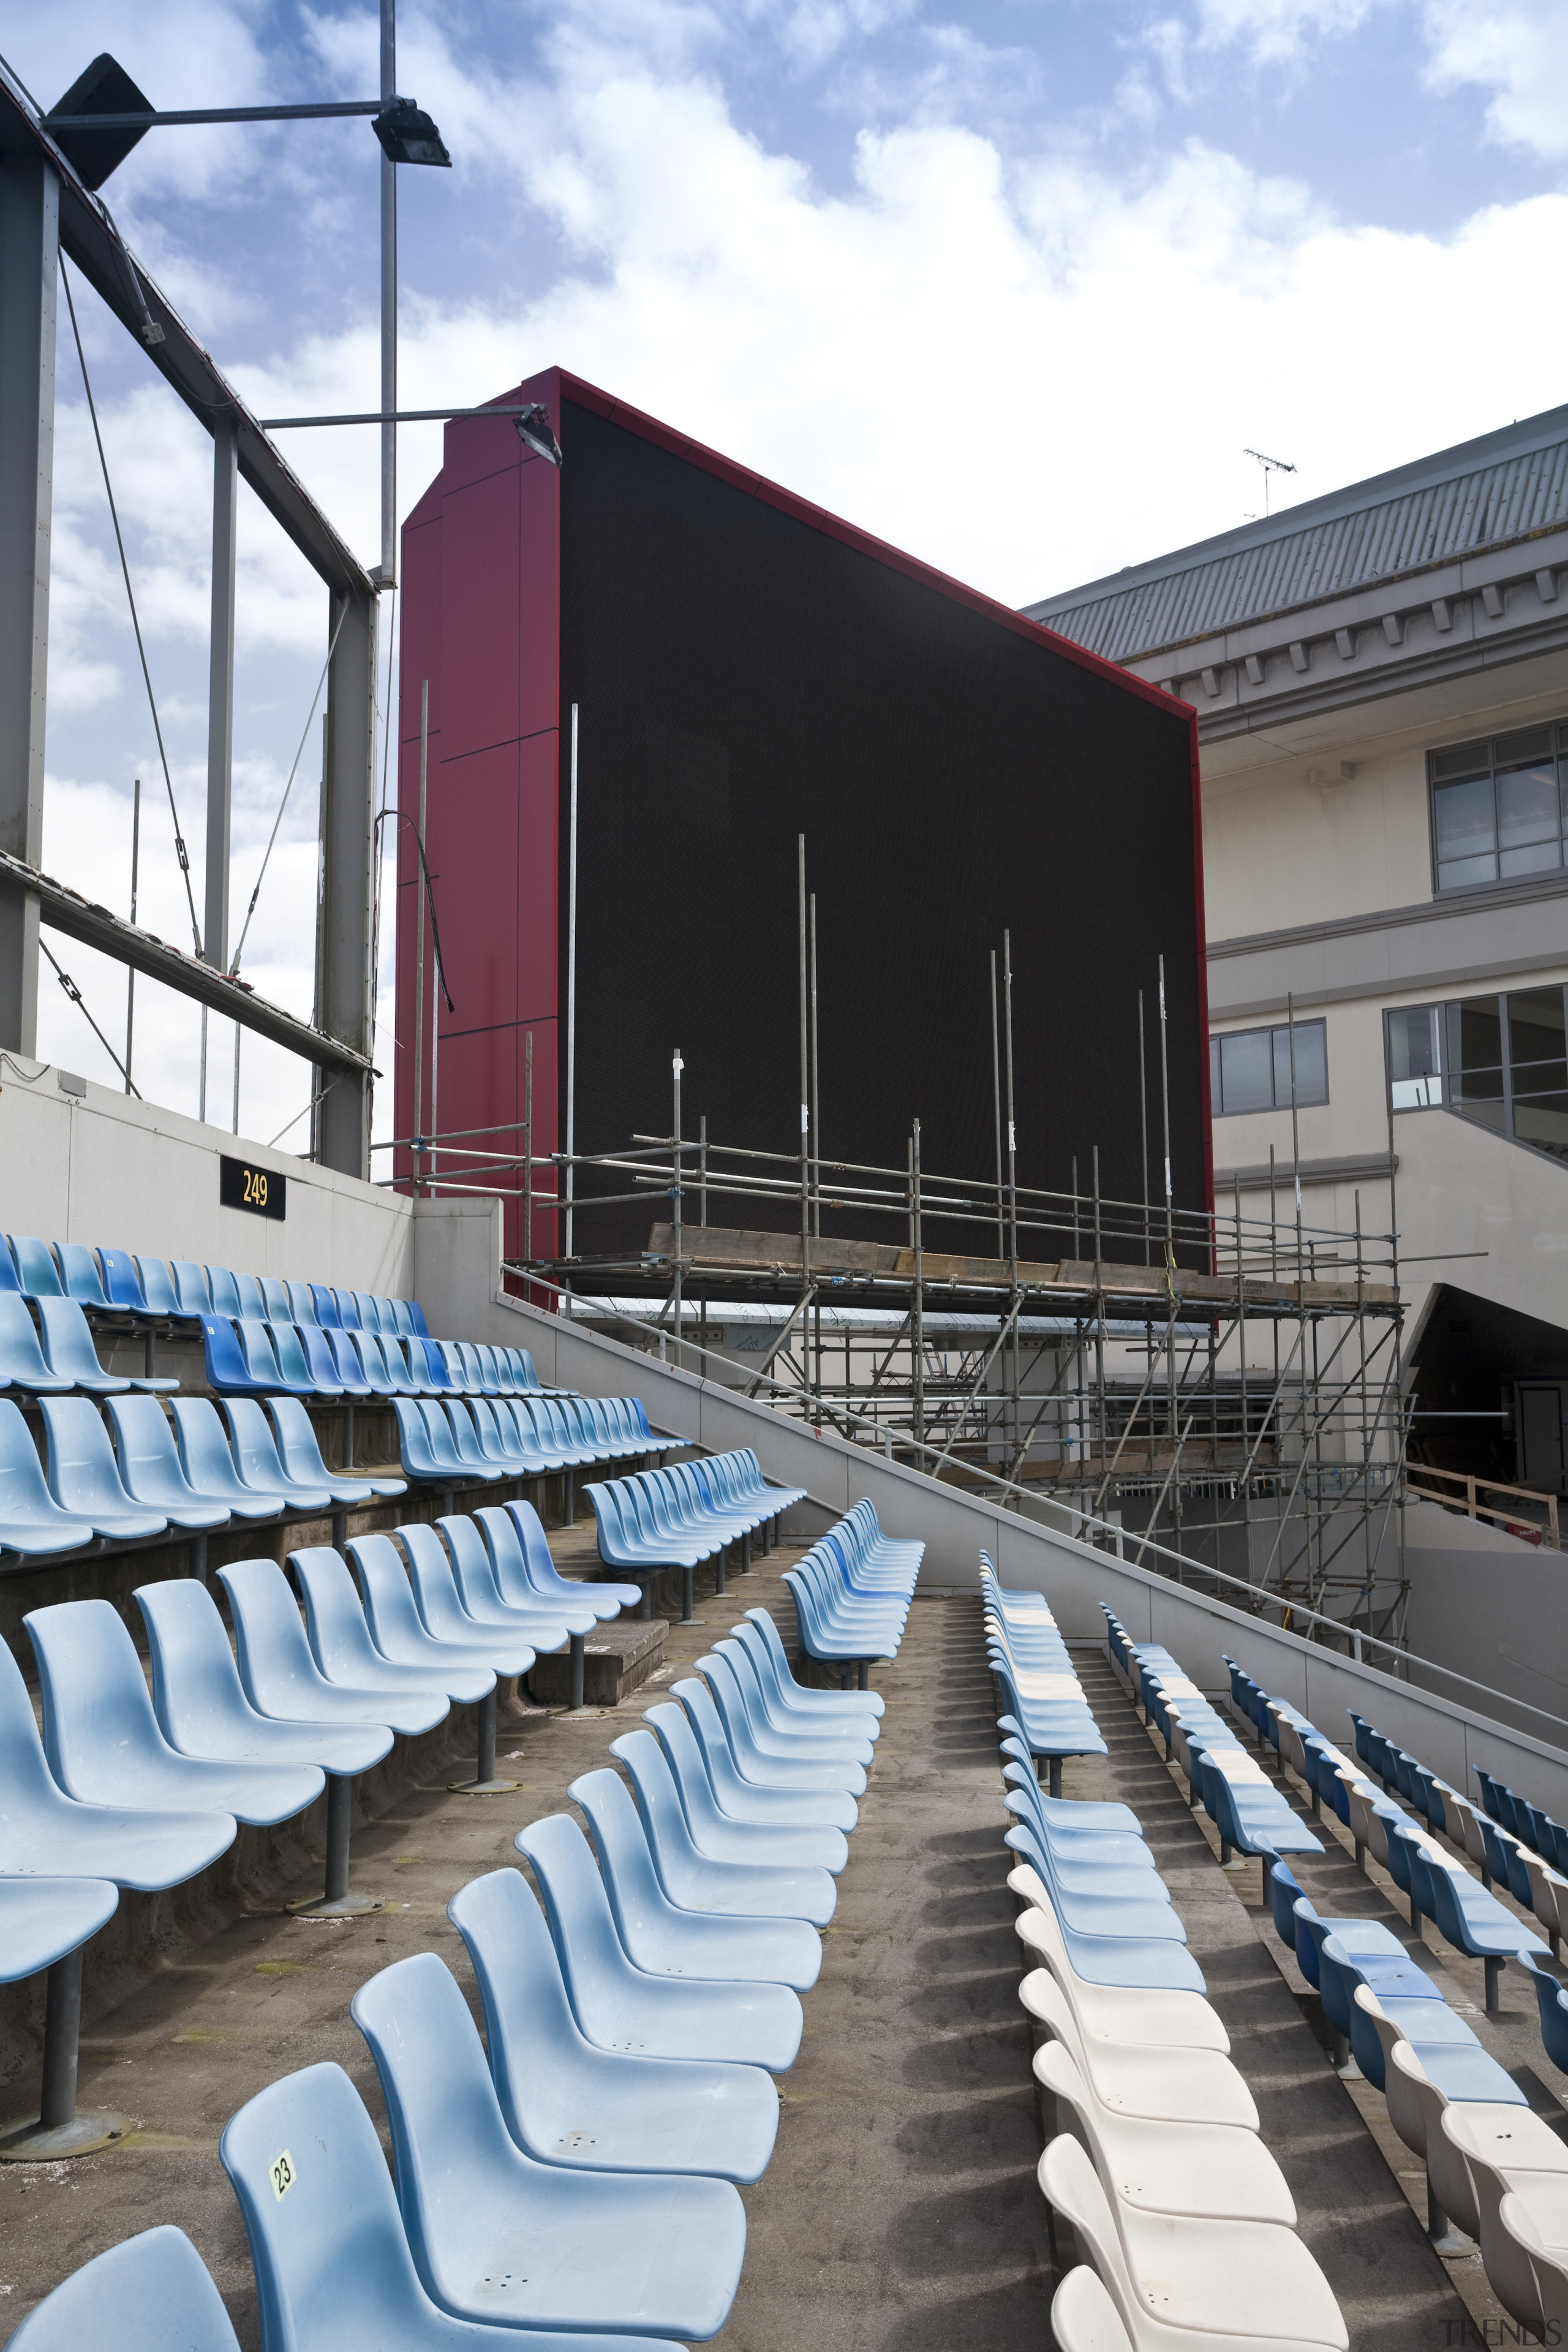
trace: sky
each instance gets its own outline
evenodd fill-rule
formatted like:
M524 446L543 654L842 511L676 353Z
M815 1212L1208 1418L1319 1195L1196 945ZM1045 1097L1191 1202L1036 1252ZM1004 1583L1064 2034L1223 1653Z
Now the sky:
M472 404L557 362L1003 601L1022 604L1458 441L1567 398L1568 0L932 0L440 1L400 11L397 85L436 117L454 168L400 173L400 398L405 406ZM154 131L102 190L128 242L259 415L378 405L377 159L366 122ZM189 940L184 880L68 314L60 306L44 865L89 896L130 911L132 780L142 779L139 918L169 940ZM321 754L312 706L326 647L325 591L241 489L232 894L237 935L278 824L241 969L261 992L309 1018ZM200 911L205 777L211 445L129 338L79 280L72 289ZM237 0L62 0L0 17L5 63L45 108L106 47L161 109L367 97L378 87L374 11ZM368 566L378 555L376 436L353 429L287 435L287 456ZM148 1098L194 1113L200 1086L196 1010L138 982L133 1076ZM303 1150L309 1075L290 1055L247 1038L241 1063L240 1133ZM69 1068L118 1084L114 1063L45 967L38 1051ZM124 972L55 934L48 940L117 1052L124 1051ZM438 425L400 435L400 509L405 513L440 463ZM213 1019L207 1114L231 1123L234 1032ZM391 1069L390 929L383 932L377 1056ZM382 599L384 660L395 633L395 599ZM1287 461L1267 485L1249 447Z

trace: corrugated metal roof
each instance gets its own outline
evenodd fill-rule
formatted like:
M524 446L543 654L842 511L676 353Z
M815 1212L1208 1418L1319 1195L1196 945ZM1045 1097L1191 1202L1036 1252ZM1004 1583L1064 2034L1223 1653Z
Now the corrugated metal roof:
M1525 425L1558 425L1557 434L1464 470L1452 470L1462 451L1448 451L1393 476L1352 488L1282 517L1136 570L1026 608L1031 615L1103 658L1122 662L1520 539L1568 522L1568 409ZM1512 429L1468 446L1476 452L1515 436ZM1408 485L1386 496L1395 481Z

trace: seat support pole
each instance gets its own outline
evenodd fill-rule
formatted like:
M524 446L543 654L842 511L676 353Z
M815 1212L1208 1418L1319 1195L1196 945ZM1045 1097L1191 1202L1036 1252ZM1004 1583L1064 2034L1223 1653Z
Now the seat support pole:
M574 1472L573 1466L567 1465L563 1472L563 1527L572 1528L575 1526L574 1507Z
M156 1364L156 1348L157 1335L155 1328L149 1328L144 1335L144 1378L151 1379L155 1377Z
M354 1423L355 1408L353 1397L345 1399L343 1467L352 1470L354 1463L355 1428Z
M188 1551L188 1577L205 1586L207 1579L208 1538L206 1530L198 1530L192 1533Z
M358 1916L381 1910L383 1898L349 1893L353 1776L328 1771L326 1786L327 1823L324 1889L322 1896L289 1904L287 1908L297 1916Z
M651 1578L646 1574L638 1579L640 1589L640 1597L637 1612L639 1620L646 1622L651 1620Z
M1059 1756L1049 1759L1048 1787L1048 1795L1054 1799L1059 1799L1061 1794L1062 1759Z
M585 1654L585 1635L580 1632L570 1634L569 1696L569 1707L574 1712L581 1710L584 1704Z
M40 2108L38 2118L20 2125L0 2137L0 2159L10 2161L54 2161L91 2153L118 2140L134 2126L124 2115L96 2109L79 2118L76 2111L84 1946L52 1964L47 1972Z
M694 1622L693 1596L694 1570L690 1565L682 1567L682 1623Z
M475 1777L469 1780L448 1784L449 1793L485 1795L515 1791L519 1785L515 1780L496 1779L496 1760L499 1679L489 1693L477 1706L477 1761Z
M862 1659L857 1663L857 1688L862 1692L868 1691L868 1661Z
M752 1531L748 1528L742 1536L742 1551L741 1570L742 1574L750 1574L752 1570Z
M340 1504L333 1507L331 1517L332 1548L341 1553L346 1543L347 1507Z
M1485 2008L1489 2016L1501 2014L1500 1990L1503 1961L1503 1955L1489 1955L1484 1957L1485 1986Z
M715 1596L723 1596L726 1592L726 1547L721 1546L715 1557Z

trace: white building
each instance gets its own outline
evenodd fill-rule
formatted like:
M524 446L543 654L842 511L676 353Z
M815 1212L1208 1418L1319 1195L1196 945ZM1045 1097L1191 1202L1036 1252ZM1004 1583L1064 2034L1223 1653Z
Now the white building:
M1346 1228L1387 1229L1395 1197L1416 1458L1549 1492L1564 1492L1564 1401L1568 1394L1568 1095L1564 1003L1568 970L1568 406L1028 607L1034 617L1192 702L1199 712L1217 1198L1263 1214L1270 1148L1282 1172L1280 1214L1290 1213L1291 1119L1288 1011L1293 1007L1300 1154L1310 1222Z

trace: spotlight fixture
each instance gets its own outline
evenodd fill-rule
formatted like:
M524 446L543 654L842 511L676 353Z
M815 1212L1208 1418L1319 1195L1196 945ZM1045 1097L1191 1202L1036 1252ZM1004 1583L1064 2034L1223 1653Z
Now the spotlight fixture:
M373 128L388 159L394 163L450 168L451 158L431 117L410 100L395 97L373 120Z
M534 404L519 414L514 419L520 437L530 449L558 469L563 464L563 454L551 426L546 409L540 404Z

